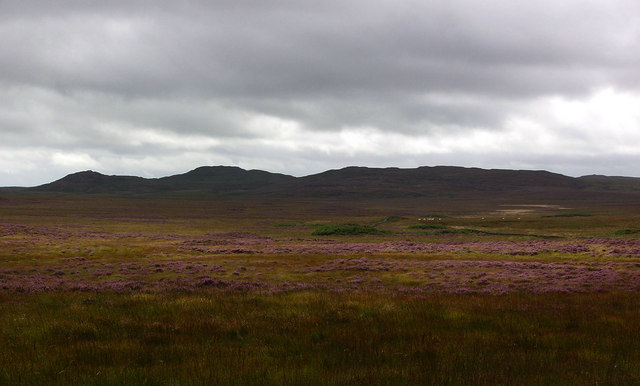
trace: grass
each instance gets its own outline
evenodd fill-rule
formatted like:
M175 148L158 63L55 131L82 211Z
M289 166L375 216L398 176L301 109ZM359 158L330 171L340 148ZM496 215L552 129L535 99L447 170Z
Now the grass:
M578 202L562 203L580 212L599 215L546 218L537 212L518 220L487 217L505 201L428 200L344 202L336 199L280 202L202 197L163 197L73 196L44 194L2 195L0 233L0 385L81 384L155 385L230 384L296 385L301 384L435 384L640 384L640 303L636 275L640 258L636 253L638 207L611 202L610 207ZM66 280L98 285L113 280L140 285L123 291L94 287L76 292L55 284ZM451 213L446 225L434 224L410 225L427 211ZM42 277L51 288L12 290L9 285ZM484 288L483 280L497 287L515 288L501 294L454 290ZM531 290L553 276L560 289L542 294ZM196 279L223 284L180 287ZM326 235L347 237L309 238L314 226ZM537 234L554 234L554 240L534 240ZM568 285L593 271L592 280ZM600 289L607 276L616 286ZM242 283L258 283L257 290ZM587 250L565 248L586 245ZM363 223L381 225L386 231ZM518 270L522 263L534 264Z
M348 235L373 235L389 233L388 231L381 230L369 225L364 225L348 223L342 224L335 224L319 225L316 229L311 235L319 235L323 236L334 235L339 235L343 236Z
M640 229L622 229L620 230L619 230L612 232L612 235L617 236L628 235L632 235L640 233Z
M546 235L522 233L515 233L495 231L490 231L468 228L449 228L443 225L433 224L422 224L408 227L408 229L418 229L435 230L430 234L437 235L476 235L495 236L518 237L524 237L539 238L552 239L558 237L551 235Z
M590 217L594 215L589 213L576 212L574 213L563 213L559 214L542 216L542 217L549 218L563 218L582 217Z
M440 224L418 224L416 225L412 225L407 228L410 229L425 229L429 230L434 229L444 229L448 228L444 225Z
M406 218L401 216L388 216L376 222L375 223L371 225L374 227L378 226L382 224L398 222L399 221L406 220Z
M636 334L640 324L640 307L636 296L629 294L561 295L553 297L532 295L482 296L435 295L425 297L389 296L385 294L340 294L305 292L266 297L253 295L209 293L194 294L165 293L156 295L60 294L25 295L9 300L13 306L3 311L0 319L5 327L0 334L0 342L4 348L0 361L0 382L8 384L59 384L80 383L103 384L345 384L597 384L628 384L640 381L640 346Z
M495 235L496 233L485 231L474 229L463 228L459 229L443 229L436 232L438 234L468 234L489 235Z

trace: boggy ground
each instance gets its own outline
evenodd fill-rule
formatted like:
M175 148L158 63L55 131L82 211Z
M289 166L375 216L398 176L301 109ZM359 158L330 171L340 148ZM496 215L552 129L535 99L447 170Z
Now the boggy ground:
M0 341L0 384L417 384L631 384L640 383L640 239L637 207L610 204L425 201L350 203L328 200L289 202L191 197L163 197L58 196L49 194L7 194L0 202ZM319 225L343 223L370 225L385 233L366 235L312 235ZM528 211L504 212L519 205Z

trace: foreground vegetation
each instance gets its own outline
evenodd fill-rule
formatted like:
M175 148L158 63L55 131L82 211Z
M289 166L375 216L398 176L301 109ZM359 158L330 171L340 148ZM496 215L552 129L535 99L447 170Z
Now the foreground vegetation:
M3 326L0 382L10 384L124 383L129 384L473 384L637 384L640 371L640 343L636 337L640 327L640 309L636 294L559 295L552 298L532 295L484 296L435 295L423 297L301 292L269 296L212 292L197 293L131 294L44 294L3 298L5 309L0 320Z
M166 198L44 195L0 196L0 384L139 384L162 385L223 384L535 384L640 384L640 242L637 238L637 207L581 207L567 216L555 206L535 206L536 210L505 214L501 205L449 206L396 202L389 206L373 202L345 207L335 202L304 202L216 201L197 198ZM334 230L328 235L314 233L319 229ZM420 216L438 210L439 216Z

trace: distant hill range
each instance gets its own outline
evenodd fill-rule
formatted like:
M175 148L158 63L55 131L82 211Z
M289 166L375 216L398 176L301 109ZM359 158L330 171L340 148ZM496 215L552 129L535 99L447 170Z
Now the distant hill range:
M594 175L575 178L545 171L510 170L469 168L442 166L412 168L414 169L350 167L302 177L297 177L257 170L245 170L237 167L219 166L205 166L185 173L167 177L150 179L132 176L111 176L92 171L74 173L54 182L28 189L32 191L61 192L66 193L143 194L169 192L190 192L223 195L250 195L292 197L354 197L365 195L369 198L421 197L449 197L509 195L533 196L537 194L560 199L564 197L579 198L583 196L593 199L600 193L633 194L640 193L640 178L598 176Z
M295 177L256 170L245 170L237 167L215 166L213 167L201 167L183 174L159 178L145 178L133 176L114 176L106 175L93 171L85 171L71 174L51 183L32 188L32 190L43 191L73 193L148 193L178 191L196 191L216 193L244 193L256 191L262 188L282 184L295 179Z

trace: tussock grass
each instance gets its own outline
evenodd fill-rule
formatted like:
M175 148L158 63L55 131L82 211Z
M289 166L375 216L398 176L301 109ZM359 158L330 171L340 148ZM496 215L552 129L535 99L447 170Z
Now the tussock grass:
M637 383L640 379L640 346L636 334L640 326L640 302L634 294L533 295L483 296L435 295L419 297L367 293L339 294L320 292L300 292L271 296L203 292L188 294L44 294L2 298L1 331L0 384L353 384L625 384Z

